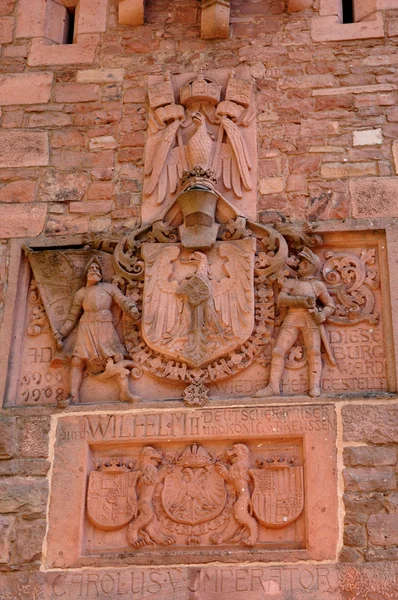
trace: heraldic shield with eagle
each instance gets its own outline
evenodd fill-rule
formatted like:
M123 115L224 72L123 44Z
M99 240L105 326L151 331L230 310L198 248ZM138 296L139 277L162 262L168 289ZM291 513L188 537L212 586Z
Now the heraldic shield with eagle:
M374 291L378 285L374 275L375 256L369 251L336 254L322 248L323 240L308 223L288 223L282 219L270 225L255 221L256 187L256 138L253 82L246 72L222 72L158 76L148 83L149 113L141 214L142 226L133 230L88 236L84 247L52 250L26 250L32 273L32 294L37 298L28 335L35 336L46 330L54 349L50 365L68 382L57 390L57 402L60 407L97 400L134 402L149 398L182 399L191 407L205 404L223 380L232 380L246 370L246 379L261 383L250 394L263 397L280 395L284 369L303 369L302 377L307 394L318 397L322 393L321 373L325 367L332 374L337 367L328 338L328 323L352 327L362 321L378 324Z

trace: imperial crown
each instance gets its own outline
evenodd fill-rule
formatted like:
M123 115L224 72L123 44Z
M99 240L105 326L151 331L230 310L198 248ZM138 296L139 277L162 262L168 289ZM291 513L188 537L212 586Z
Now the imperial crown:
M200 101L208 102L214 105L218 104L220 100L222 87L207 79L206 80L201 72L197 77L197 78L183 86L180 91L180 101L183 106L188 106L196 102L202 102Z
M203 447L195 443L190 446L186 447L177 459L176 462L177 465L185 467L202 467L213 464L213 461L210 455Z
M105 472L118 473L130 472L133 468L135 463L130 461L125 461L118 458L112 458L97 462L95 466L96 470Z

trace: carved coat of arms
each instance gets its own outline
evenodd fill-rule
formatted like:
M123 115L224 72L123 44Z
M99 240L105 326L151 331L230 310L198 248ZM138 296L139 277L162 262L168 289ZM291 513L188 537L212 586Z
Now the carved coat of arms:
M163 508L167 516L175 522L194 525L215 519L224 509L227 501L227 493L224 480L214 467L214 460L203 447L195 444L187 447L171 468L169 474L165 477L163 490L161 494Z
M108 464L105 464L101 470L97 470L90 473L88 490L87 495L87 515L92 524L103 530L116 530L128 524L135 515L137 510L136 482L141 473L138 471L132 471L129 466L117 464L117 461L112 461Z
M300 515L304 507L304 497L303 466L293 466L285 462L283 463L275 462L268 466L268 468L255 469L251 469L250 473L254 482L254 489L252 495L252 504L254 513L260 523L270 528L277 527L282 527L296 520Z
M254 325L254 287L253 283L255 246L253 238L230 242L217 242L212 250L206 254L199 251L188 253L184 260L181 245L166 245L143 244L142 252L146 268L143 303L142 334L149 347L173 359L186 361L191 367L200 367L227 353L245 342L251 335Z

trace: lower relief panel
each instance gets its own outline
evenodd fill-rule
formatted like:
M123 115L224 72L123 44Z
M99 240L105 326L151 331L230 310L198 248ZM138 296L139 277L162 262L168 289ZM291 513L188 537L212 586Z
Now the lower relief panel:
M48 567L64 567L97 565L199 563L215 561L229 562L322 559L333 559L336 551L337 527L335 416L331 405L316 406L224 408L192 411L161 411L145 414L135 412L103 415L63 416L58 419L52 480L48 539Z

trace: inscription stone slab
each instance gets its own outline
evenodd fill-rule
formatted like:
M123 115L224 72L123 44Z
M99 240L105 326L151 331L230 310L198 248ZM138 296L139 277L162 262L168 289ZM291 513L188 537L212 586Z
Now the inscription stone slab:
M91 566L197 563L217 561L268 561L327 560L335 557L337 538L337 485L336 481L335 414L331 405L316 405L261 407L252 406L173 411L123 412L107 414L64 415L57 419L47 541L47 567L52 568Z

